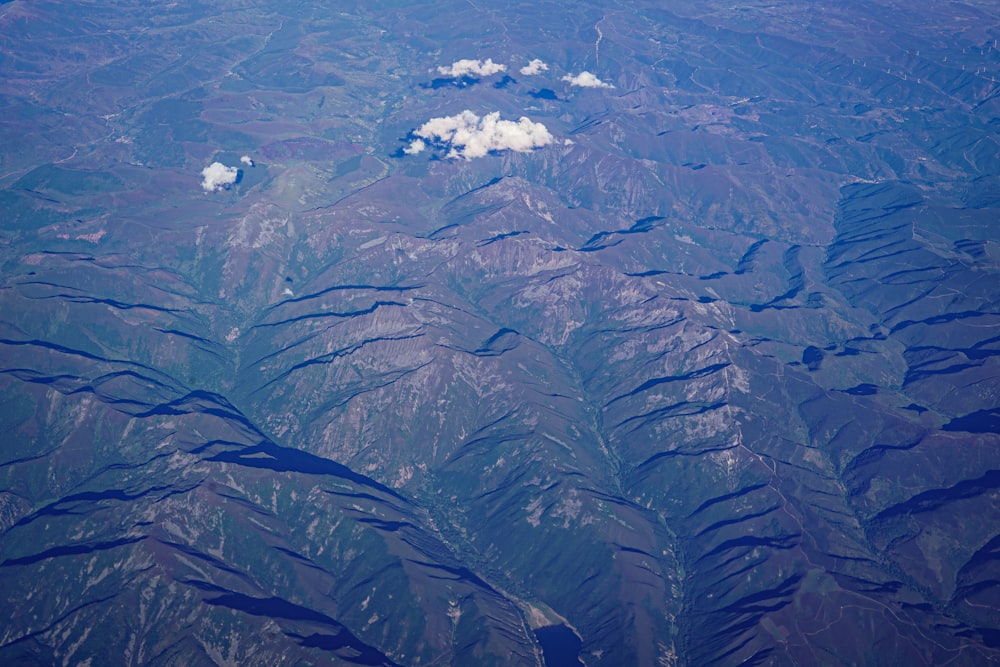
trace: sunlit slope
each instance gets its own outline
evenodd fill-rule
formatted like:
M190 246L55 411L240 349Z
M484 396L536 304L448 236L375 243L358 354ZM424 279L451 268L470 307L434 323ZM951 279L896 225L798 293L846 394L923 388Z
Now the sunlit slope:
M709 2L662 8L509 4L502 7L260 6L109 10L15 1L1 5L0 205L0 606L9 620L0 635L4 663L183 664L545 664L535 628L563 624L579 636L583 664L984 664L1000 656L998 404L1000 148L996 136L999 17L987 2L943 10L936 5L731 7ZM511 125L495 131L493 153L467 160L453 139L413 150L414 131L434 117L451 123L463 111L543 123L553 141L520 151ZM488 56L507 69L453 80L438 67ZM241 170L228 190L205 185L201 171L215 161ZM549 69L521 75L519 68L537 56ZM572 85L585 70L601 85Z

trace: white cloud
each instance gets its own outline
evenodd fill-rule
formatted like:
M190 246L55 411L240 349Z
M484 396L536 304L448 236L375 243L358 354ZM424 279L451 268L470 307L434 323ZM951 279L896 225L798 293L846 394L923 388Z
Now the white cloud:
M243 155L240 159L241 163L250 167L254 167L255 164L252 158L248 155Z
M526 76L539 74L541 72L549 69L546 63L539 59L533 59L525 66L520 68L520 73Z
M236 181L238 174L238 169L234 167L227 167L219 162L213 162L211 165L203 169L201 173L203 177L202 186L205 191L210 192L226 189Z
M443 75L454 78L459 78L465 76L487 76L501 72L506 71L506 65L497 63L488 58L484 61L479 60L465 59L459 60L448 66L438 66L438 72Z
M587 71L584 71L574 76L569 75L562 77L562 80L568 82L571 86L596 88L613 88L613 85L600 80L597 76Z
M438 144L448 149L447 157L470 159L487 155L491 151L513 150L519 152L526 152L553 143L553 136L543 124L533 122L525 116L516 121L501 120L499 111L480 117L468 109L454 116L434 118L428 121L412 133L416 138L405 151L414 154L424 149L426 141Z
M403 149L403 152L408 155L413 155L417 154L421 152L426 148L426 144L423 140L418 138L413 140L408 146Z

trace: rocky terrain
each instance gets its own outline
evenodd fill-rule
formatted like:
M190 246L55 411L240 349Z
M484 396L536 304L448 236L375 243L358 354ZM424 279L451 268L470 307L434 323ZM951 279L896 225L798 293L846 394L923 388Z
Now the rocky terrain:
M991 2L675 3L579 3L569 15L559 3L403 5L392 3L265 3L72 5L16 0L0 4L0 663L15 665L423 665L990 664L1000 661L1000 83L1000 12ZM495 125L488 152L419 132L433 119L454 123L462 111L545 125ZM212 162L233 170L230 183L202 173ZM519 148L511 137L528 127L535 143ZM484 58L507 67L489 74Z

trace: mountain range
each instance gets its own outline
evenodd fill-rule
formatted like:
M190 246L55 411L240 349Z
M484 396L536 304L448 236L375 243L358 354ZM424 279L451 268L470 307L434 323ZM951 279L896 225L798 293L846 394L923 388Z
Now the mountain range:
M1000 661L1000 84L1000 12L993 2L697 2L555 3L239 2L95 5L16 0L0 4L0 627L0 663L14 665L777 665L990 664Z

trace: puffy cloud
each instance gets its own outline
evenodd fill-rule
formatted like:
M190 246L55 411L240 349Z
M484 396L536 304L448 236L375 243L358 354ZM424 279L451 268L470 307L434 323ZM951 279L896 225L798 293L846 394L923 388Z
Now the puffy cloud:
M417 154L421 152L426 148L426 144L423 140L418 138L413 140L408 146L403 149L403 152L408 155L413 155Z
M236 182L238 175L238 169L234 167L228 167L219 162L213 162L212 164L203 169L201 173L203 177L202 186L205 191L210 192L226 189L231 185Z
M568 82L571 86L596 88L613 88L613 85L600 80L597 76L587 71L584 71L574 76L569 75L562 77L562 80Z
M525 66L520 68L520 73L526 76L539 74L541 72L549 69L546 63L539 59L533 59Z
M253 159L248 155L244 155L240 158L240 162L245 165L251 167L255 166Z
M488 58L484 61L479 60L465 59L459 60L448 66L440 66L437 68L439 73L445 76L456 78L467 76L487 76L506 71L506 65L497 63Z
M470 159L487 155L491 151L511 150L525 152L553 143L553 136L543 124L534 122L523 116L517 121L501 120L499 111L480 117L468 109L454 116L434 118L428 121L412 133L417 138L403 151L412 154L418 153L426 147L426 142L436 143L448 149L447 157Z

